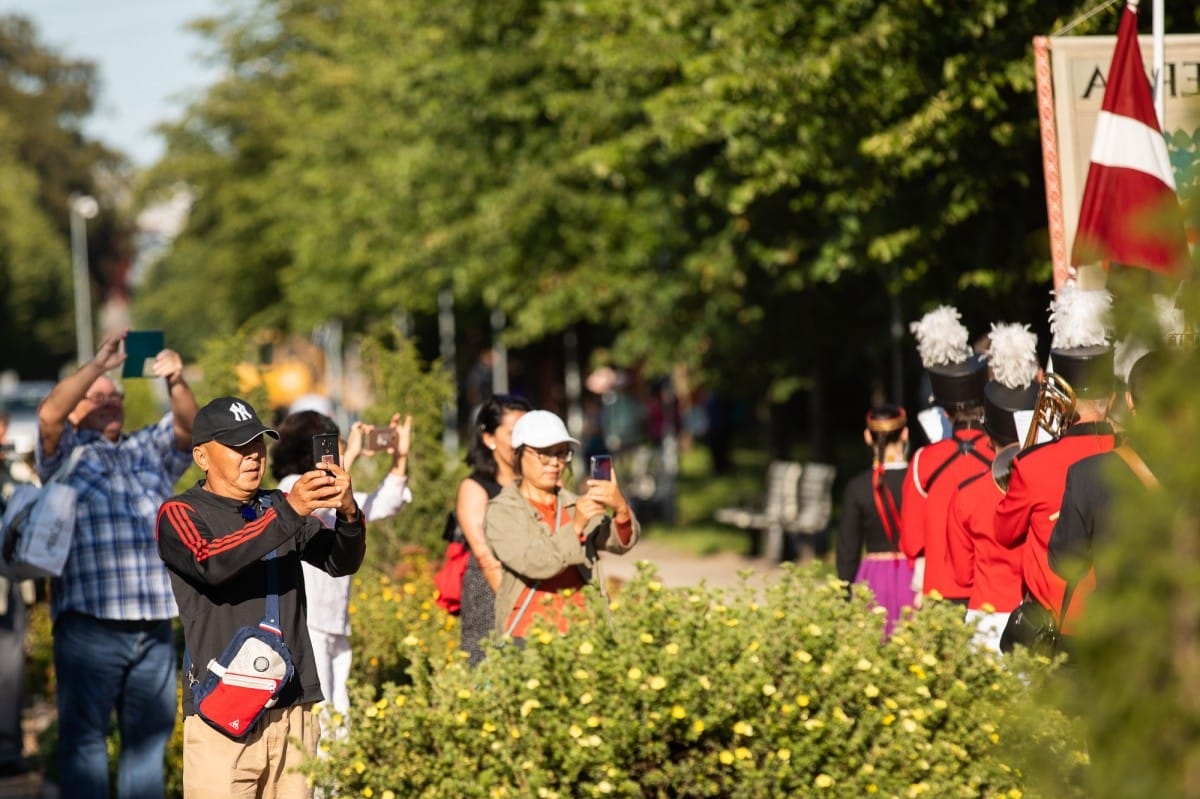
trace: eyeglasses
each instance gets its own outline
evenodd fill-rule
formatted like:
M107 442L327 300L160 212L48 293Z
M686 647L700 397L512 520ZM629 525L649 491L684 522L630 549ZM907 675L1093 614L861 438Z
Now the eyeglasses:
M98 405L105 404L122 402L124 397L123 392L119 391L111 393L95 393L84 396L88 401Z
M573 455L573 451L568 448L558 449L551 451L536 450L531 448L529 451L535 454L540 464L547 467L556 461L565 465L571 462Z

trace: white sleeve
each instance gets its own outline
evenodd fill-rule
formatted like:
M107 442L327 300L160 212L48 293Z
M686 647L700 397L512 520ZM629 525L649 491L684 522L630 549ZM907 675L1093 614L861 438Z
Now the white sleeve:
M407 478L395 476L389 472L376 490L369 494L362 494L356 493L355 498L366 521L373 521L388 518L396 514L407 503L412 501L413 497L407 486Z

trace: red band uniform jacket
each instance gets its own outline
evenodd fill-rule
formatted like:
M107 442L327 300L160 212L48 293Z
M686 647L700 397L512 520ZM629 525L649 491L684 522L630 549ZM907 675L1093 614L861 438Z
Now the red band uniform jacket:
M996 510L1003 495L990 472L971 477L960 485L953 500L947 536L949 559L957 581L970 586L968 608L982 611L989 604L993 612L1011 612L1023 599L1021 552L1004 546L997 541L994 528Z
M1050 537L1060 512L1069 467L1083 458L1112 450L1114 446L1113 429L1105 422L1073 424L1059 439L1034 446L1014 457L1008 491L997 508L995 522L997 540L1004 546L1021 549L1022 573L1025 589L1058 619L1061 611L1066 583L1049 568L1048 549Z
M967 599L971 586L958 581L949 562L947 550L947 529L951 503L959 485L969 477L990 472L990 464L994 456L986 435L982 431L974 429L956 429L951 437L920 448L912 459L904 484L901 508L901 550L910 558L925 556L924 594L936 590L947 599Z

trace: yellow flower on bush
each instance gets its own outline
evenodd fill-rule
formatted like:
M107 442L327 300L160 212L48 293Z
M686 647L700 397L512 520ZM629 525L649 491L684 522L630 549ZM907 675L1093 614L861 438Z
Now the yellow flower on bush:
M699 734L703 733L706 729L706 725L704 721L700 719L693 720L692 728L694 733Z
M540 708L541 706L540 702L536 699L528 699L521 705L520 712L522 717L527 717L536 709Z
M700 685L703 689L708 690L711 688L711 682L706 675L701 675L698 681Z
M868 684L864 689L864 694L869 698L874 698L878 696L880 692L879 688L873 684Z
M364 788L361 792L364 797L373 797L374 793L373 794L373 789L368 786Z
M673 656L678 655L680 650L679 645L673 642L668 644L665 648L665 652L669 655Z
M752 757L751 751L745 747L739 747L734 750L735 759L746 760Z
M481 726L482 731L489 734L495 732L497 728L493 723L489 721L485 721Z
M585 669L579 668L574 671L572 676L579 681L584 681L589 680L591 676L590 672Z
M670 713L671 717L678 720L685 718L687 714L686 709L682 706L677 704L672 707Z
M647 632L642 632L639 637L640 641L645 644L650 644L654 643L654 637L651 633Z
M814 623L809 625L805 628L809 635L816 637L822 635L822 628Z
M401 641L405 646L412 647L420 645L421 642L419 638L414 635L410 634Z
M641 669L635 666L629 669L627 673L628 679L632 681L636 681L640 680L643 675Z
M748 737L754 734L752 725L744 721L737 721L733 727L733 731L735 734Z
M831 787L834 783L833 779L829 774L821 773L815 778L814 782L815 786L822 789Z
M809 695L801 694L796 699L796 704L800 707L808 707L811 701Z
M542 631L538 636L536 640L540 644L545 645L549 645L554 640L553 636L550 632L546 631Z
M659 691L664 689L667 685L666 679L661 676L657 675L649 679L649 686L652 690Z
M800 650L794 653L794 657L798 660L803 663L808 663L812 661L812 656L808 652L803 650Z
M761 690L764 696L770 696L774 695L777 691L776 686L770 683L767 683L763 685Z
M577 739L583 734L583 730L577 725L572 724L568 730L568 734L573 738Z
M578 652L583 655L589 655L593 653L594 649L594 645L589 641L585 641L580 644L578 648Z
M525 687L529 690L536 690L540 685L540 681L536 678L531 678L526 682Z
M384 791L381 795L381 799L395 799L395 793L389 789Z
M782 748L777 751L776 755L778 759L785 762L789 761L791 756L791 750L786 748Z
M601 726L602 720L598 717L594 715L593 716L589 716L585 723L586 723L588 727L595 728Z
M735 758L733 753L727 750L722 750L719 755L719 761L725 765L730 765L734 762Z
M881 720L881 724L884 726L889 726L895 721L896 717L892 714L888 713Z
M594 698L590 692L584 692L579 698L579 704L584 705L591 704Z
M356 761L352 767L356 774L360 775L364 772L366 768L365 764L361 761Z
M859 671L870 671L872 667L872 663L865 658L860 658L856 663L854 668Z
M471 698L472 694L471 690L466 688L460 688L457 692L457 698L464 700ZM397 696L397 700L401 699Z
M656 581L650 581L647 585L647 589L652 592L656 593L662 590L662 586L661 582Z

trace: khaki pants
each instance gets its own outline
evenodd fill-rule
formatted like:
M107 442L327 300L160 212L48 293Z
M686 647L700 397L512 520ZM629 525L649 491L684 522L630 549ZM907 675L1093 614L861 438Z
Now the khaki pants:
M253 733L241 741L234 741L213 728L197 715L185 716L183 732L183 790L185 799L310 799L312 792L306 777L295 769L308 757L315 755L320 731L319 721L310 703L287 708L267 710Z

